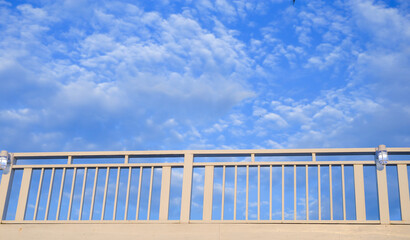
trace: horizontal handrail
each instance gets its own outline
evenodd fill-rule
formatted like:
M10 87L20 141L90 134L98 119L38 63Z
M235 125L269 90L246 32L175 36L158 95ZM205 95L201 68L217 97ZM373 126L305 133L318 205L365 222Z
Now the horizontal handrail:
M374 161L362 160L355 161L319 161L315 162L309 161L270 161L258 162L194 162L193 165L194 167L207 166L265 166L272 165L276 166L287 165L287 166L294 165L302 166L307 165L311 166L324 165L352 165L357 164L370 165L374 164ZM182 167L185 165L182 163L178 163L168 162L166 163L106 163L96 164L92 163L82 164L38 164L32 165L28 164L20 165L14 165L12 169L37 168L64 168L71 167L82 168L86 167L91 168L100 167L152 167L150 166L159 167ZM386 165L410 164L410 160L403 160L401 161L389 161Z
M241 154L290 154L294 153L307 154L317 153L352 154L374 154L377 150L377 148L315 148L313 149L252 149L244 150L240 149L236 150L227 150L223 149L219 150L169 150L147 151L106 151L62 152L21 152L13 153L14 157L18 158L21 157L45 157L84 156L90 157L99 156L126 156L124 155L133 156L152 156L156 155L161 156L167 155L176 156L181 156L185 154L203 155L212 154L232 155ZM410 148L401 147L403 148L387 148L387 151L391 153L410 153Z

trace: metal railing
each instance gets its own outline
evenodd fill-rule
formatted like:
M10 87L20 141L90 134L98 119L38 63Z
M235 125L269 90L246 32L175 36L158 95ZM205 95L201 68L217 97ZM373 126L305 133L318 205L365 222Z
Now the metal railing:
M409 176L410 162L410 148L387 148L390 160L383 170L376 170L373 158L377 148L350 148L346 149L293 149L259 150L140 151L90 152L15 153L10 173L1 175L0 190L0 209L1 223L91 223L95 222L124 223L328 223L375 224L410 224ZM393 177L387 177L386 168L391 173ZM394 160L394 156L401 156L401 160Z

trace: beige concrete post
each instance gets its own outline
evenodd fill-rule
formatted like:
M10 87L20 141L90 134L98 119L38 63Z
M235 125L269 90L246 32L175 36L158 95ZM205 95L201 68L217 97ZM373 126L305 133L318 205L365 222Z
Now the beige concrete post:
M399 164L397 165L399 184L400 201L401 205L401 213L402 221L406 222L410 222L410 208L409 189L408 180L407 165L405 164Z
M389 222L389 208L388 195L387 184L386 171L386 167L384 167L383 170L376 170L377 172L377 184L378 188L379 206L379 211L381 224L388 224Z
M4 210L7 208L7 204L6 204L9 197L8 191L9 193L11 186L11 181L14 171L11 170L11 172L7 174L2 174L2 176L0 186L0 222L4 219L5 215L4 217L6 211Z
M15 220L20 221L24 220L24 217L26 209L27 200L29 189L31 179L32 169L30 168L25 168L23 172L23 175L21 184L20 191L17 208L16 213Z
M203 220L206 221L210 221L212 217L212 207L213 187L213 183L214 167L212 166L205 166L204 193L203 212Z
M359 221L365 221L366 219L365 201L364 184L363 169L363 165L355 164L354 167L354 178L355 190L356 210L356 220Z
M183 182L183 184L181 202L181 209L180 222L183 223L189 223L190 211L191 189L192 181L193 159L193 154L189 153L185 153L184 158Z
M160 203L159 220L168 220L169 200L170 189L171 175L171 167L163 167L162 170L162 177L161 190Z

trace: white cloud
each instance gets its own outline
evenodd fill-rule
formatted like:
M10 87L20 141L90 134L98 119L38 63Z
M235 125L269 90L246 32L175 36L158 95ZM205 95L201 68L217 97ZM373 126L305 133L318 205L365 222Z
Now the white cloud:
M284 148L329 147L362 147L376 146L381 143L388 143L392 146L404 146L409 144L408 131L405 122L410 121L409 109L410 73L408 69L410 51L407 45L410 40L407 33L410 23L407 16L399 11L371 1L350 1L349 6L353 12L343 15L327 7L317 7L321 1L315 1L303 11L311 11L299 15L301 36L305 35L306 44L315 48L316 52L307 54L305 67L327 71L331 70L347 76L339 86L326 91L321 90L317 96L310 99L291 99L268 94L262 95L265 101L254 101L252 116L244 122L248 127L247 135L257 148ZM279 39L276 43L279 54L271 54L264 59L271 62L269 66L278 66L281 56L285 56L289 53ZM277 120L290 126L284 131L279 130L277 126L265 124L262 120L266 116L273 121ZM266 46L266 42L252 40L253 48L259 50ZM316 42L309 38L313 32L322 34L322 42ZM304 47L295 57L301 59L302 53L308 51L309 47ZM234 132L235 128L226 128L225 136ZM365 31L370 37L361 35L361 31ZM265 102L273 99L270 105ZM329 80L323 78L323 83ZM347 7L343 3L340 7ZM259 56L265 51L260 51ZM393 36L391 41L389 36Z
M31 5L27 4L21 4L23 5L18 5L17 8L27 20L32 20L36 21L41 20L45 20L48 16L47 12L40 8L33 8Z
M12 4L4 0L0 0L0 5L12 6Z
M350 2L357 25L362 29L371 34L376 44L382 43L385 44L403 44L402 41L407 40L410 36L410 30L408 27L410 19L405 15L401 14L398 9L388 7L381 3L368 0L364 1L352 0Z
M108 146L112 149L181 148L263 148L373 145L382 138L373 135L375 127L382 126L393 144L408 143L406 123L410 120L409 91L410 22L404 3L395 9L374 1L327 2L318 0L277 11L270 22L255 22L253 15L262 16L274 8L268 2L224 1L199 1L184 3L181 9L170 3L157 3L170 8L163 12L147 11L137 5L114 2L97 4L78 1L57 2L34 7L28 3L15 8L0 1L0 24L3 38L0 42L0 110L1 132L9 136L7 142L0 142L6 148L13 146L22 150L49 150L100 149ZM20 142L28 134L27 142Z
M283 128L288 126L288 124L282 117L277 114L273 113L269 113L265 115L264 115L262 119L263 121L267 121L267 122L271 121L278 125L278 126Z
M10 121L11 121L15 123L20 123L27 124L38 121L38 116L35 115L31 110L27 108L22 108L24 109L20 109L14 110L15 109L10 110L6 110L0 111L0 120L5 122Z
M279 149L283 148L283 145L279 144L279 143L270 139L268 139L265 144L266 144L267 148L272 149Z
M60 17L55 11L61 6L57 4L36 8L27 4L18 6L19 13L10 11L4 17L9 21L2 21L6 34L1 43L1 59L9 59L0 64L0 75L12 77L19 84L6 86L8 92L23 88L25 95L32 94L31 101L20 99L25 109L38 118L37 125L31 127L49 129L43 135L75 124L77 129L68 134L67 138L74 141L67 140L66 149L75 148L90 141L90 148L94 138L83 133L91 134L89 127L111 132L114 136L118 134L116 128L125 129L135 124L144 124L132 131L135 135L145 124L143 119L151 116L154 123L142 132L145 139L147 134L155 138L162 138L167 132L181 141L187 136L201 137L197 130L188 135L175 128L177 123L187 126L195 122L204 122L219 116L245 99L255 95L247 86L246 79L253 73L253 63L244 50L244 47L221 22L216 22L215 33L206 29L194 19L178 14L172 14L167 18L156 12L145 12L135 6L127 6L124 15L115 15L102 5L83 16L90 24L86 27L75 24L69 28L67 32L47 32L58 21L67 21L68 17L67 12ZM22 117L18 109L8 104L2 104L2 111ZM171 120L163 124L163 132L154 129L164 117ZM137 142L122 141L121 145L136 146ZM22 87L24 81L34 85L31 89ZM44 94L38 95L38 89L44 85ZM13 29L23 29L24 37ZM69 37L69 41L61 41L61 36ZM51 56L58 54L61 58L57 60ZM36 54L39 49L46 50L40 54ZM6 118L7 126L12 118ZM112 6L117 11L119 6ZM53 123L48 126L43 126L47 123ZM237 118L236 125L241 122ZM191 128L196 129L194 123ZM83 136L78 138L77 133ZM16 68L20 70L12 72Z

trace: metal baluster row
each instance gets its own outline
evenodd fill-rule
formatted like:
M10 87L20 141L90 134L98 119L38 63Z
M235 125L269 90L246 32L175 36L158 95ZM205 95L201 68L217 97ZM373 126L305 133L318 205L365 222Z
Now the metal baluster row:
M232 167L234 171L233 188L233 220L238 220L238 168L245 169L246 184L245 189L245 220L262 220L261 215L266 213L261 210L262 203L261 194L267 194L261 190L261 186L268 184L269 188L269 212L267 220L273 220L272 211L273 207L273 177L281 179L281 221L310 220L355 220L362 222L367 220L366 215L365 189L367 185L364 180L364 164L348 164L351 173L355 180L347 182L345 164L286 164L264 165L251 163L244 165L234 165L227 163L223 165L205 165L202 220L226 220L225 212L231 206L225 206L226 199L231 197L227 193L228 178L226 174L227 169ZM153 197L154 179L154 166L148 167L113 167L25 168L21 178L22 183L15 216L16 220L76 220L105 220L110 218L105 216L107 211L112 211L112 219L117 220L117 215L120 190L121 169L128 173L126 178L124 215L123 219L128 219L131 185L133 184L132 169L139 169L137 196L135 210L135 219L140 219L141 203L141 192L144 186L148 185L146 215L146 219L151 220L152 201L158 196ZM407 164L396 164L396 170L401 208L400 220L409 221L409 215L408 210L410 206L408 196ZM384 206L389 204L388 187L386 181L386 170L376 172L377 179L373 183L377 183L380 213L380 222L389 221L389 209ZM169 188L171 167L165 167L166 171L162 171L162 182L159 209L160 220L168 220L168 207L170 203ZM211 200L216 193L214 180L216 168L222 168L220 219L212 215L212 209L218 204ZM102 207L100 216L94 216L96 197L98 190L97 182L100 170L105 170L102 200ZM84 206L88 175L90 170L95 171L93 179L91 205L87 218L83 218ZM353 187L355 217L351 218L351 207L347 213L347 191ZM143 185L143 169L150 169L148 184ZM290 200L284 195L290 191L293 192L293 210L287 206ZM269 184L261 180L261 169L269 173ZM54 194L58 194L57 210L50 208ZM250 182L250 168L256 169L256 182ZM299 211L305 211L306 217L298 215L299 199L303 199L304 203ZM317 191L311 194L309 184L310 180L317 184ZM181 205L181 213L187 210L189 216L189 208L186 199ZM250 184L257 185L256 196L250 193ZM257 204L255 216L250 217L250 207ZM281 177L274 176L272 171L274 167L281 171ZM317 177L309 177L311 169L317 168ZM33 208L32 217L27 217L27 207ZM116 176L110 181L110 170L116 171ZM310 200L317 200L317 206L310 206ZM317 217L311 217L310 212L317 210ZM298 169L304 167L305 176L301 175ZM114 191L108 187L113 180ZM33 175L38 176L38 182L33 181ZM251 196L257 198L256 202L249 200ZM112 206L107 210L107 205L111 200ZM50 217L51 211L55 211L55 217ZM339 215L335 219L335 206ZM56 180L56 175L61 176L61 181ZM303 197L303 191L299 192L299 187L306 191ZM336 203L335 199L341 198L341 202ZM188 198L188 204L192 204L192 199ZM164 183L169 186L163 191ZM68 213L62 216L62 209ZM190 175L192 180L192 162ZM62 201L67 198L68 204ZM340 185L335 188L336 181ZM293 171L292 179L286 176L291 176ZM293 182L290 186L288 181ZM184 180L186 174L184 170Z
M233 181L234 188L233 199L233 220L237 220L238 212L237 208L238 200L238 168L246 168L245 207L245 220L250 220L250 204L257 204L257 218L254 220L261 220L261 185L267 182L261 182L261 168L268 168L269 174L269 216L268 220L273 220L272 215L272 178L278 176L272 176L272 167L281 167L281 203L282 207L281 220L320 220L356 220L355 211L352 216L352 212L356 208L354 198L354 192L360 191L365 189L360 184L355 186L354 181L349 181L349 185L346 186L345 164L335 165L286 165L259 165L233 166L227 165L219 166L206 166L215 172L217 168L222 168L222 178L220 183L222 187L220 206L216 198L212 204L212 209L220 208L220 217L212 216L211 220L224 220L226 208L225 203L227 189L226 185L228 181ZM257 202L250 202L250 170L251 166L257 168L257 182L252 183L257 185ZM292 213L293 217L289 219L285 206L289 201L285 196L285 192L293 191L293 209ZM285 170L292 167L293 179L293 185L288 185ZM353 165L348 165L349 169L349 176L353 177L355 172L359 171L363 171L363 165L358 168ZM300 211L304 211L305 217L302 219L298 212L298 198L304 198L304 205ZM227 180L226 172L228 167L234 167L234 178ZM349 191L349 203L351 207L349 210L349 218L347 217L346 208L346 191ZM217 180L213 179L213 194L218 194ZM309 172L317 167L317 176L309 177ZM317 185L317 189L312 189L313 193L309 191L309 183L311 180L313 185ZM301 175L297 171L298 167L303 167L305 176ZM304 188L304 195L298 196L299 188ZM311 217L309 213L312 212L317 212L317 217ZM317 201L316 206L311 206L310 201ZM204 210L204 219L209 219L209 217ZM333 210L337 206L337 213ZM303 186L300 185L300 181L303 181ZM333 185L338 184L336 189ZM338 214L336 219L334 214ZM356 178L360 177L360 173ZM359 200L359 205L362 205Z
M46 168L34 169L28 168L24 170L21 193L27 192L19 197L19 205L25 204L25 207L19 207L19 212L16 213L16 220L30 220L34 221L41 220L94 220L96 219L105 220L107 211L112 212L112 219L116 219L118 208L119 210L119 195L120 191L125 195L125 206L121 206L124 210L124 219L129 219L128 217L131 187L137 187L137 195L135 210L135 218L140 220L141 202L141 195L148 194L147 206L144 206L144 217L146 212L146 220L152 219L151 214L155 176L154 178L155 169L160 168L152 166L153 167L122 167L90 168L86 167L76 168ZM144 169L149 169L149 182L148 193L141 194L142 187L143 173ZM96 204L97 192L98 188L103 188L101 209L101 213L97 216ZM87 204L91 206L88 210L84 208L86 191L91 191L91 200L87 199ZM125 169L126 179L126 186L120 183L121 173L121 169ZM138 178L131 181L132 169L139 169ZM53 209L50 206L52 202L51 199L54 194L58 194L58 200ZM91 170L95 173L92 179L92 185L88 186L87 180ZM103 187L98 185L98 177L104 177ZM116 177L112 186L111 175L116 173ZM32 176L39 171L40 175L38 179ZM109 209L107 209L109 199L113 199ZM39 212L44 210L45 207L45 214L40 216ZM59 173L59 179L55 179L57 170ZM52 218L50 215L51 210L55 212ZM101 176L101 171L105 171L105 176ZM34 214L29 214L32 208ZM48 177L45 180L46 172ZM126 190L119 190L125 187ZM35 191L36 196L32 196ZM46 199L42 202L43 197ZM51 170L51 177L49 173Z

